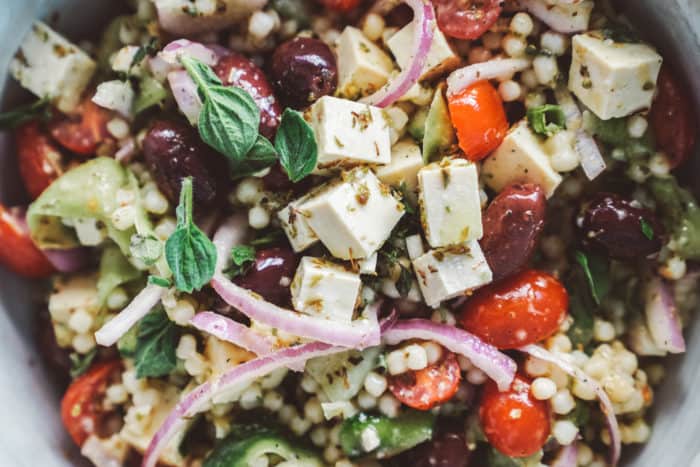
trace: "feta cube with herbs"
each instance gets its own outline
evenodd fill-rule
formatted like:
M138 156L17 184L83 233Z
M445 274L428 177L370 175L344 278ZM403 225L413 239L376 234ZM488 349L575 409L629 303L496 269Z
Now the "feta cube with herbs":
M700 260L700 212L693 193L674 177L694 151L697 118L687 83L618 11L597 1L557 2L522 0L507 3L405 0L410 15L354 0L270 2L158 0L111 19L98 41L76 41L38 21L27 33L8 70L28 92L26 104L0 114L0 128L13 131L21 176L31 204L0 209L0 264L23 277L52 282L45 299L49 311L36 317L42 336L71 382L61 403L62 422L84 456L97 466L142 457L142 466L267 466L454 465L457 459L477 465L616 465L626 446L649 440L654 390L664 379L663 356L685 352L684 332L699 301L693 263Z

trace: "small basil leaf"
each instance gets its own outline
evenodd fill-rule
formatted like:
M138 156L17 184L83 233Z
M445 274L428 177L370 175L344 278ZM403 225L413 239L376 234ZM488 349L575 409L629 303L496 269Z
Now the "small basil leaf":
M318 151L314 133L312 128L304 119L300 112L287 108L282 115L281 122L275 140L275 147L279 153L280 161L291 181L298 182L312 172L317 163Z
M652 240L653 240L654 236L654 230L652 226L644 219L642 218L640 221L641 226L641 230L643 234L647 239Z
M549 136L561 130L566 128L566 117L560 106L556 105L547 104L528 109L527 114L527 118L532 129L536 133L543 136Z
M84 373L88 370L94 359L97 354L97 348L93 348L91 351L86 354L82 355L77 353L72 353L69 355L71 366L70 370L70 374L71 378L76 378Z
M240 245L232 248L231 255L232 260L236 265L241 266L247 262L251 262L255 260L256 251L254 247L246 245Z
M176 231L168 239L165 246L165 253L168 264L173 273L173 277L176 288L180 291L191 293L194 289L198 290L210 281L214 273L217 254L215 246L211 241L194 223L192 217L192 180L190 176L183 181L179 204L176 210L178 223Z
M14 128L30 120L37 118L47 119L50 118L50 103L47 98L43 98L32 103L18 107L8 112L0 113L0 129L9 129Z
M281 240L287 238L283 230L279 228L275 228L277 229L272 229L258 236L254 239L249 242L251 246L258 247L264 247L276 244L280 242Z
M152 235L146 236L136 234L131 237L130 244L130 251L133 257L148 266L155 264L161 256L163 249L162 242Z
M172 286L172 283L167 279L160 277L152 275L148 277L148 282L149 284L153 284L164 288L168 288Z
M137 341L134 356L137 378L166 376L171 373L177 365L176 348L179 336L178 330L174 323L170 321L164 310L156 309L145 316L139 324Z
M277 153L272 143L263 136L259 134L256 142L243 161L231 164L234 179L238 179L258 172L274 164L278 159Z
M609 272L609 266L604 259L592 255L588 256L580 251L576 251L576 260L582 268L586 277L593 298L597 305L600 305L602 299L606 296L610 289Z

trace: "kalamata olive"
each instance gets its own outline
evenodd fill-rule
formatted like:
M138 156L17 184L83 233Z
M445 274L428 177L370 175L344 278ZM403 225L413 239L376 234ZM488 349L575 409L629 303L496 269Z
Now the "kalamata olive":
M35 334L36 342L40 355L46 364L49 370L57 379L61 383L67 383L69 372L71 368L71 363L68 350L60 347L57 342L54 330L48 311L43 310L36 316L35 329Z
M599 193L588 204L583 213L582 219L579 220L585 242L589 245L603 249L611 257L617 259L631 259L645 257L659 251L662 243L661 239L662 229L654 214L647 209L634 205L631 201L611 193Z
M202 141L194 128L181 120L156 120L149 129L143 141L143 151L146 163L156 182L160 191L173 203L177 203L182 179L189 176L193 177L194 191L194 199L197 204L210 204L217 196L218 181L222 174L226 174L225 159Z
M492 271L494 281L505 277L523 268L529 260L533 252L540 234L543 228L546 208L546 201L544 193L539 185L531 184L514 184L501 191L489 205L483 217L483 224L484 234L480 243L487 261Z
M337 86L337 68L335 56L329 47L323 42L317 39L300 37L295 37L277 47L272 57L270 69L272 82L278 95L286 105L298 109L305 108L324 95L330 95L334 93Z
M409 451L401 455L401 459L406 461L396 465L410 465L413 467L468 467L471 453L467 447L466 442L462 434L451 432L445 432L439 434L431 441L424 443Z
M232 53L221 58L215 68L215 72L224 85L240 87L246 91L252 96L261 112L260 133L268 138L273 138L280 121L281 108L273 92L272 87L261 69L245 56L236 53Z
M240 286L249 289L259 294L269 301L284 307L290 301L290 292L289 285L294 276L298 260L296 255L291 249L282 247L272 247L274 248L263 249L258 251L253 265L247 273L233 280Z

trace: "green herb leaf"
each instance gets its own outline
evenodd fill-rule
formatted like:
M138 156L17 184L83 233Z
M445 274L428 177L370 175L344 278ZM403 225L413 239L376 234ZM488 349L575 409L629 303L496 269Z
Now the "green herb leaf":
M260 117L260 111L250 94L238 87L225 87L209 67L198 60L188 57L182 57L181 61L184 67L197 86L203 104L199 117L198 127L200 135L203 141L235 162L239 162L243 160L253 147L257 140Z
M262 135L259 135L254 145L246 156L244 160L231 164L232 170L232 175L234 179L245 177L260 171L272 165L278 160L278 156L274 147L270 141Z
M167 279L158 276L154 276L152 275L148 277L148 283L151 284L159 286L165 288L170 288L172 285L171 281Z
M647 239L652 240L654 237L654 230L652 226L643 218L641 218L640 223L642 232Z
M272 229L258 236L254 239L249 242L250 245L257 248L268 246L276 244L283 239L287 237L284 232L281 228L275 228L277 229Z
M163 251L163 246L161 241L152 235L145 236L136 234L131 237L130 244L130 251L133 257L148 266L155 264L161 256Z
M561 130L566 129L566 118L564 113L560 106L556 105L547 104L528 109L527 114L528 121L533 131L540 135L548 137Z
M131 69L139 65L147 55L150 56L154 56L158 49L157 45L158 39L157 37L151 37L148 43L140 46L135 54L129 67L129 73Z
M225 271L230 278L234 278L245 274L250 268L255 260L256 250L254 247L246 245L240 245L232 248L231 252L231 256L233 264Z
M71 366L70 370L70 374L71 378L76 378L84 373L88 370L97 354L97 348L93 348L91 351L86 354L82 355L74 352L69 355Z
M602 299L606 296L610 289L609 270L609 266L605 260L597 256L592 255L588 256L580 250L575 253L577 261L582 268L591 291L591 294L596 304L600 305Z
M282 115L281 122L275 140L275 147L279 155L281 163L287 173L290 180L297 183L312 172L317 163L318 151L314 133L312 128L304 119L301 113L287 107Z
M29 104L18 107L8 112L0 113L0 129L9 129L14 128L26 122L36 118L46 119L50 118L51 109L50 106L50 102L46 97Z
M151 76L145 75L139 82L139 90L134 103L134 112L138 114L154 106L159 105L168 97L168 91L161 83Z
M156 309L145 316L139 324L136 348L134 355L137 378L166 376L171 373L177 365L176 350L179 334L176 325L170 321L164 310Z
M399 262L400 270L399 278L396 283L396 288L399 293L403 298L407 297L411 289L413 281L413 275L411 271L400 263Z
M217 256L216 248L210 239L194 224L192 216L192 177L183 180L179 204L176 210L177 218L177 229L168 239L165 246L165 252L168 265L172 271L176 288L180 291L191 293L194 289L198 290L210 281L214 273Z

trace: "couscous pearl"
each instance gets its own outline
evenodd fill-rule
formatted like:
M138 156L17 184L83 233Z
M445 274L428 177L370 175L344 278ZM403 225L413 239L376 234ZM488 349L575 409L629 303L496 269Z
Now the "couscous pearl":
M577 464L580 466L587 466L592 462L593 458L593 453L591 449L587 444L583 443L579 443L577 446Z
M268 226L270 222L270 216L268 212L263 207L259 206L254 206L249 210L248 215L248 221L250 226L255 229L262 229Z
M469 52L468 59L470 63L478 63L483 62L488 60L492 58L492 53L483 47L473 47Z
M422 346L416 344L412 344L404 348L404 351L406 355L406 364L409 370L421 370L427 367L428 363L427 354L425 350Z
M72 338L72 345L75 350L80 354L85 354L91 351L96 345L94 337L92 334L78 334Z
M320 403L317 398L310 398L306 403L304 407L304 417L313 423L317 424L322 422L324 418L322 408Z
M174 232L176 228L176 222L174 218L167 217L160 220L156 226L154 231L158 238L164 241L168 239Z
M665 278L671 280L677 280L681 278L685 275L687 268L686 262L684 259L677 256L671 256L659 269L659 273Z
M381 15L374 13L369 13L365 18L363 23L362 30L365 35L369 40L373 41L377 41L381 38L383 31L385 27L385 23L384 19Z
M494 32L486 32L482 37L482 42L485 48L489 50L495 50L500 48L501 42L501 34Z
M560 389L554 395L551 399L551 403L552 409L555 413L561 415L565 415L571 412L575 407L576 403L568 389Z
M650 172L654 175L662 177L668 175L671 169L670 163L667 156L663 153L657 151L649 160L649 164L648 164Z
M547 85L553 83L559 71L557 62L555 58L550 56L538 55L533 61L533 69L540 84Z
M68 319L68 325L71 329L77 333L82 334L87 333L90 329L93 323L94 319L92 315L83 309L78 309L73 312L72 316Z
M297 411L295 407L291 405L285 405L278 411L278 416L281 422L285 424L289 424L295 417L299 417Z
M534 380L531 385L531 390L532 394L536 399L541 400L549 400L556 394L557 390L556 384L550 378L539 377Z
M307 374L304 374L301 380L300 386L305 392L311 394L315 393L318 388L317 382Z
M528 36L533 32L534 24L532 19L529 14L523 12L519 12L514 15L509 24L509 28L513 33L518 34L524 36Z
M168 210L169 204L167 199L160 191L156 189L152 189L147 192L144 198L144 206L146 210L155 214L164 214Z
M329 430L329 440L331 444L336 445L340 444L340 442L339 438L341 430L343 426L342 424L338 424L334 426Z
M329 463L332 463L339 459L342 453L335 445L327 446L323 453L324 460Z
M263 190L263 185L261 180L257 178L249 177L242 180L238 185L235 192L237 200L241 203L247 205L253 205L261 199Z
M627 131L630 137L635 138L641 138L645 133L648 127L648 122L643 116L639 115L634 115L629 117L627 121Z
M289 426L291 430L295 435L300 436L304 435L311 427L312 422L304 418L296 417L291 422Z
M556 32L550 31L546 31L541 37L540 42L541 48L548 51L557 56L560 56L565 54L568 47L568 40L566 36L562 34Z
M399 413L400 408L401 404L393 395L389 394L385 394L379 398L378 406L381 413L391 418L396 417Z
M185 334L180 337L178 344L176 348L176 354L177 358L184 360L190 357L196 353L196 341L195 337L189 334Z
M260 384L263 389L272 389L278 387L286 376L289 371L285 368L281 368L274 371L262 378Z
M552 430L552 434L558 443L565 446L571 444L575 440L578 433L578 429L574 423L568 420L561 420L554 423Z
M647 423L643 419L639 419L628 425L621 425L621 434L622 442L627 444L636 443L645 443L649 438L651 431Z
M442 347L438 344L432 341L428 341L421 344L426 353L427 359L427 363L430 365L438 362L442 356Z
M328 431L325 427L321 426L311 431L310 436L311 441L315 446L322 447L326 445L328 438Z
M380 397L386 390L388 384L387 380L384 376L372 371L366 375L364 382L364 387L367 392L371 395L375 397Z
M534 357L528 357L525 363L525 370L531 377L543 376L549 373L550 369L550 365L546 362L542 360L538 359Z
M572 349L572 345L571 341L567 335L563 334L558 334L551 337L547 340L547 344L550 350L558 351L564 353L569 353Z
M128 123L124 120L120 118L114 118L107 122L106 127L109 133L117 139L120 140L126 138L129 134L130 129Z
M546 99L544 94L540 92L531 92L526 95L525 100L525 105L527 109L531 108L541 106L546 103Z
M399 349L389 353L386 359L388 372L392 375L396 375L404 373L408 370L408 368L406 356L403 350Z
M115 384L108 387L106 391L106 396L108 400L114 404L121 404L127 401L128 397L128 393L124 385L120 384Z
M595 400L596 396L595 392L590 384L582 383L578 380L574 380L574 383L572 389L572 393L577 397L584 400L589 401Z
M461 355L458 355L458 363L462 371L468 371L473 368L473 367L472 363L470 359Z
M118 189L116 193L116 200L118 205L123 206L133 204L136 198L133 190Z
M116 209L111 216L111 220L114 226L118 230L123 231L128 229L132 227L134 223L135 219L136 212L133 206L128 205Z
M141 406L139 407L147 406L154 407L159 403L160 399L160 393L155 388L149 388L142 391L136 392L133 397L133 402L135 406Z
M467 371L466 380L470 383L476 385L480 385L486 382L488 378L484 372L477 368L473 367Z
M527 42L521 37L513 34L506 34L502 41L502 46L503 50L508 56L513 57L520 57L524 55L527 46Z
M377 399L366 391L364 390L358 394L357 398L357 402L359 407L364 410L369 410L377 406Z
M129 298L125 290L121 287L117 287L107 296L106 303L107 307L111 310L119 310L123 308L128 302Z
M263 400L263 406L267 409L273 412L280 410L284 402L282 396L276 391L269 391L265 393Z
M205 373L206 368L206 364L203 358L197 352L186 359L184 364L186 372L192 376L199 376Z
M187 300L178 300L175 307L166 311L169 317L177 324L181 326L186 326L189 322L194 316L195 312L194 306Z
M527 69L521 73L521 81L524 86L530 89L534 89L538 86L538 82L537 77L533 69Z
M353 463L348 459L342 459L336 462L334 467L355 467L355 464Z
M552 153L550 160L551 165L554 170L558 172L569 172L577 168L580 163L580 156L568 142L566 145L560 146L558 150Z
M565 388L568 386L569 378L567 374L564 371L557 367L551 368L549 378L556 383L557 388Z
M275 28L279 27L280 20L275 11L274 10L270 12L257 11L252 14L248 23L248 33L256 39L262 39L267 37Z
M593 326L593 335L594 339L600 342L607 342L612 341L615 337L615 329L612 323L601 319L595 319Z
M520 84L515 81L511 80L502 81L499 85L498 90L501 97L505 102L510 102L518 100L522 94L522 90Z

